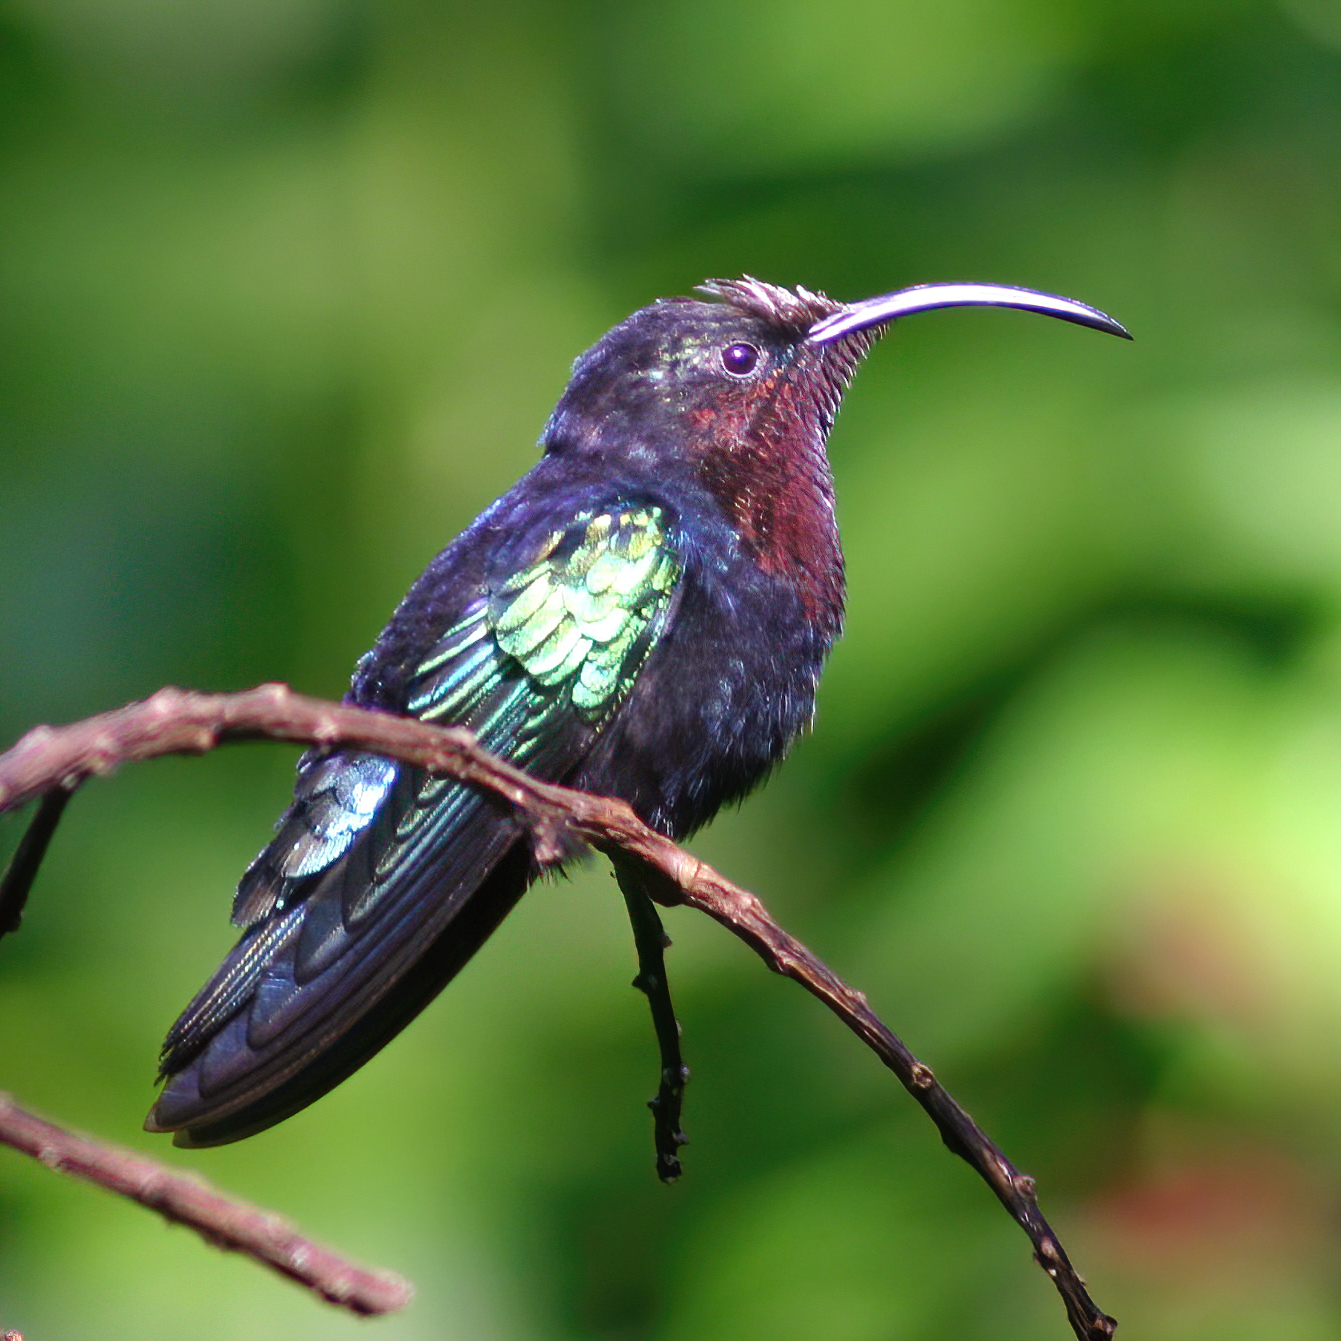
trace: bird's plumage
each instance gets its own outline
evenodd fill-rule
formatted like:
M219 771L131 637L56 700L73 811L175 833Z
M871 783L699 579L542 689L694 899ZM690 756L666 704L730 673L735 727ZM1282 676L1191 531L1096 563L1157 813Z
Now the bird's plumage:
M486 748L543 778L626 799L648 824L681 838L757 783L811 720L820 669L842 625L844 578L825 443L845 387L879 330L863 327L824 342L807 340L809 329L844 309L824 296L745 281L714 284L715 303L671 299L633 314L582 356L543 434L543 459L428 566L357 669L349 702L472 729ZM243 938L168 1033L160 1068L166 1084L146 1124L196 1146L236 1140L282 1120L339 1083L393 1037L472 956L538 873L526 837L506 806L468 786L356 750L306 754L278 834L243 876L233 910Z

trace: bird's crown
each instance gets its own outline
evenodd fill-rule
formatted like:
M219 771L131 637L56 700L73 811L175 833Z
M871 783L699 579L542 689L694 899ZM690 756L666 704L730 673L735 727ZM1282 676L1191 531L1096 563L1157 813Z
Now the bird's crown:
M723 302L743 313L760 319L789 333L805 333L816 322L839 311L842 305L821 292L813 292L799 285L794 291L762 281L747 275L735 280L711 279L696 287L698 291Z

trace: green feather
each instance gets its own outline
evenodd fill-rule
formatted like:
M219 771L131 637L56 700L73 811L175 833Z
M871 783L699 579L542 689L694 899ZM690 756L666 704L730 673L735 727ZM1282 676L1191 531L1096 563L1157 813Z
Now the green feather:
M579 515L568 528L550 533L527 564L502 582L444 634L416 671L406 709L424 720L470 725L484 744L522 763L549 714L568 705L591 725L603 721L627 693L653 644L680 573L680 563L659 507L624 506Z
M601 719L623 698L641 666L641 656L631 665L629 654L651 624L665 609L681 568L657 507L639 507L608 511L578 519L561 544L549 544L535 562L503 583L489 603L489 619L498 648L516 661L534 681L548 689L571 684L573 706L588 720Z

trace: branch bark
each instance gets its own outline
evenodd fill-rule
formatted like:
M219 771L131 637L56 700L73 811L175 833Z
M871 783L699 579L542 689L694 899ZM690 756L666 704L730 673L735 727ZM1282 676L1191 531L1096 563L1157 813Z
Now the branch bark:
M1036 1259L1060 1293L1072 1328L1081 1341L1110 1338L1117 1324L1097 1307L1038 1207L1033 1179L1017 1170L932 1074L878 1018L862 994L846 984L772 919L760 900L641 822L625 802L585 794L540 781L480 750L469 732L308 698L277 684L239 693L208 695L168 688L142 702L62 728L36 727L0 760L0 812L60 788L71 792L88 777L105 775L121 763L175 753L198 754L230 741L270 738L328 747L349 746L392 757L488 790L510 803L529 824L538 855L556 859L565 849L564 836L578 836L604 852L640 862L648 894L664 905L686 904L707 913L747 943L771 969L798 982L833 1011L879 1057L934 1122L946 1146L976 1170L1031 1241Z
M121 1148L67 1131L19 1107L10 1096L0 1093L0 1141L40 1161L49 1168L94 1183L161 1214L167 1221L186 1225L220 1248L242 1252L334 1303L362 1316L383 1314L403 1308L413 1296L413 1286L394 1273L366 1269L305 1238L275 1214L224 1195L193 1173L170 1168Z

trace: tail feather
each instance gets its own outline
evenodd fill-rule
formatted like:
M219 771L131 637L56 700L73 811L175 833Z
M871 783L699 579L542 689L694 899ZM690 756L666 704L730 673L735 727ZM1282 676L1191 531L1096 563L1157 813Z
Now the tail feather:
M484 881L465 900L430 945L368 1007L368 989L348 997L342 1009L321 1021L322 1027L293 1042L283 1055L262 1066L249 1036L248 1014L236 1014L183 1068L172 1075L145 1123L147 1131L175 1131L174 1144L191 1149L226 1144L254 1134L291 1116L345 1080L403 1029L467 963L520 899L533 875L528 843L516 839Z

